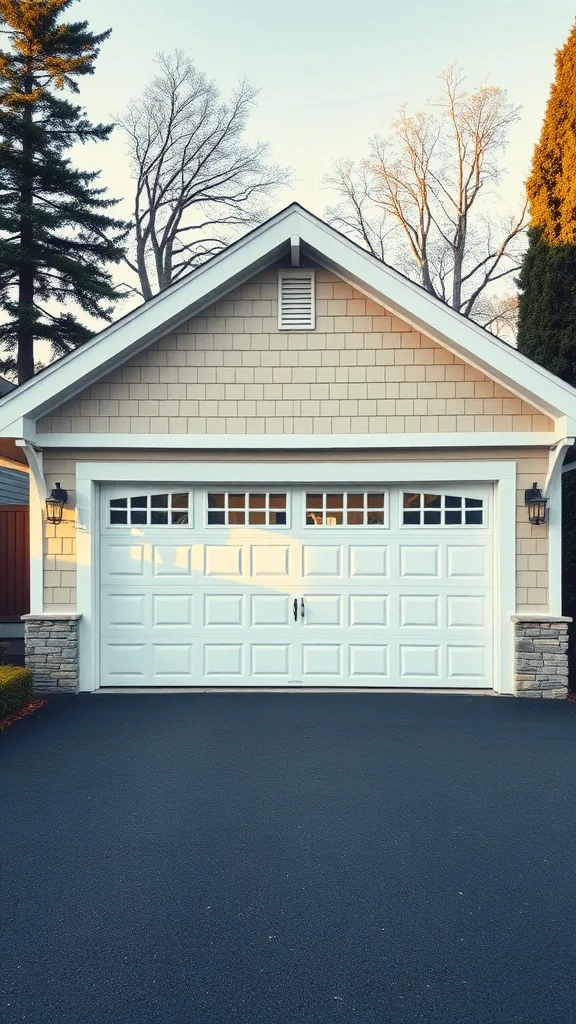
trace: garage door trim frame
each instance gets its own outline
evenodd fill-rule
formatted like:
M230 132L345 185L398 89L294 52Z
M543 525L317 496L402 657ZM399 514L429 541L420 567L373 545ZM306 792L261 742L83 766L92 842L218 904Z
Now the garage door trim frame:
M80 615L79 654L79 687L81 691L94 691L99 676L99 583L100 485L118 483L190 484L196 486L217 483L221 485L304 484L417 484L494 483L494 579L497 583L494 604L494 691L511 695L514 691L514 654L512 617L516 610L515 583L516 533L516 462L510 461L408 462L404 464L380 462L281 463L265 462L184 462L77 462L77 610Z

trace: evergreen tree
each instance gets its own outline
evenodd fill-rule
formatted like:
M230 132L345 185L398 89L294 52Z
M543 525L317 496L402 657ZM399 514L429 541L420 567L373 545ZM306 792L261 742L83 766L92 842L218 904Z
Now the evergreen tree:
M518 349L576 387L576 23L564 47L556 54L556 77L552 86L539 142L535 149L532 168L527 187L531 222L528 247L519 278L520 290L518 336ZM576 616L576 470L563 477L563 609L566 614ZM576 669L576 630L571 632L570 659L572 674Z
M0 50L0 307L0 344L4 347L0 371L16 373L20 384L34 374L34 342L42 338L50 343L56 355L64 355L88 339L94 333L78 319L76 313L62 308L71 303L92 317L111 319L113 303L120 295L107 268L121 260L127 225L106 213L117 201L107 197L105 189L94 185L99 173L77 170L66 153L73 144L107 139L113 126L90 123L82 108L69 101L63 92L79 93L77 78L92 73L101 44L111 33L91 34L87 22L65 22L60 19L75 0L0 0L0 27L9 40L9 49Z
M570 382L576 385L576 23L564 47L556 54L556 77L551 89L540 139L535 149L531 173L527 183L530 218L529 244L519 278L520 296L519 306L518 349Z

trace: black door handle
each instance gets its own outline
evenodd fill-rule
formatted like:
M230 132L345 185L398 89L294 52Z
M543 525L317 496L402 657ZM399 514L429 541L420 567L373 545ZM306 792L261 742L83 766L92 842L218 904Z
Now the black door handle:
M295 597L293 604L293 610L294 620L297 621L298 617L298 603L296 598Z
M305 608L304 599L302 596L301 601L301 616L303 620L305 616Z

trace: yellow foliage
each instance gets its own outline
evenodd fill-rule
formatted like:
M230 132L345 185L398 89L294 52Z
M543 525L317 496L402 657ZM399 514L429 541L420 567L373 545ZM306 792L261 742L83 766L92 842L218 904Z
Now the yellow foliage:
M527 190L532 226L539 229L545 241L551 244L576 244L576 27L575 23L565 45L556 53L556 76L551 88L540 139L535 149L531 173L527 182Z

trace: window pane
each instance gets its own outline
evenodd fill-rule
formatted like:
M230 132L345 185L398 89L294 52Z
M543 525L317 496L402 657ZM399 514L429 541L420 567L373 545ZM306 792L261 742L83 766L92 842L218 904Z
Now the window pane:
M245 514L244 509L240 511L229 511L229 525L245 525Z
M450 510L446 510L445 517L445 525L461 525L462 521L462 514L461 510L457 509Z
M110 500L110 508L127 508L127 498L120 498L118 499L114 499Z
M404 508L409 508L413 506L420 506L420 499L421 495L418 493L408 492L404 492Z
M112 509L110 513L110 523L113 525L127 525L127 511L116 510Z
M445 508L461 508L462 504L462 498L457 496L445 496Z
M330 512L327 512L326 519L326 526L337 526L342 525L343 521L343 512L331 510Z
M372 493L368 495L368 508L377 508L382 509L384 506L384 493Z
M249 507L255 509L264 509L266 506L266 494L249 494Z
M436 508L441 508L441 496L439 495L424 494L424 503L425 507Z
M403 516L403 521L405 525L420 525L420 513L416 511L404 511Z
M225 525L225 513L222 511L208 511L208 525Z
M364 494L359 494L349 493L347 496L347 505L349 509L362 509L364 506Z
M140 497L132 497L130 500L132 508L142 508L147 509L148 500L147 496L142 496Z
M224 494L212 494L208 493L208 508L225 508L225 501Z
M316 494L312 493L306 495L306 505L308 509L322 509L323 502L323 498L322 494Z
M306 525L311 526L318 526L323 524L322 514L317 512L308 510L306 517Z
M466 508L483 508L483 501L478 499L466 498L465 501Z
M159 508L163 509L168 507L168 494L157 494L151 496L151 507L155 508Z
M132 525L145 525L147 521L147 512L144 510L133 510L130 517L130 521Z
M364 521L364 514L362 510L349 510L347 513L347 525L352 526L359 526L363 525Z
M286 509L287 500L287 496L284 492L284 494L271 494L269 497L269 507L275 509Z
M466 510L465 515L465 520L467 525L482 525L483 521L483 513L481 509L475 510Z
M367 525L384 525L384 512L382 509L381 511L369 510L367 516Z
M171 525L188 525L188 510L175 510L171 512Z
M228 495L228 504L229 508L239 509L243 509L245 507L246 495L243 493L232 493Z
M171 504L173 508L188 508L189 498L189 493L176 493L171 495Z
M265 511L251 511L249 514L249 525L266 525L266 515Z
M287 520L285 511L271 511L269 514L270 517L269 521L271 525L286 525Z
M441 511L432 511L424 510L424 525L436 525L440 524L441 520Z
M326 507L329 509L343 509L343 494L341 493L339 494L327 494L326 499Z
M154 509L151 513L151 525L168 525L168 511L154 511Z

